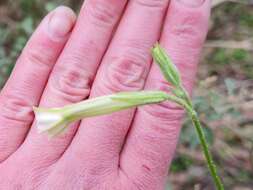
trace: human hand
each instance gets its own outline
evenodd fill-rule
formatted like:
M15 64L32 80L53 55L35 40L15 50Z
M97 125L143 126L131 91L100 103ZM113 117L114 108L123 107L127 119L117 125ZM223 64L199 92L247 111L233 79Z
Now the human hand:
M32 106L51 107L56 107L80 101L89 97L94 97L121 91L134 91L143 89L162 90L169 90L169 85L165 81L158 67L151 63L150 49L155 42L160 39L161 44L166 48L174 62L180 70L186 89L191 92L197 67L198 58L207 32L210 7L210 0L163 0L134 0L130 1L106 0L86 0L76 24L74 12L62 6L55 10L44 19L24 49L17 63L11 76L0 95L0 187L4 189L67 189L132 189L158 190L164 188L168 173L168 168L174 153L180 129L180 122L183 111L168 103L145 106L137 110L129 110L99 117L86 119L79 123L73 124L65 134L56 138L49 140L45 134L38 134L33 119Z

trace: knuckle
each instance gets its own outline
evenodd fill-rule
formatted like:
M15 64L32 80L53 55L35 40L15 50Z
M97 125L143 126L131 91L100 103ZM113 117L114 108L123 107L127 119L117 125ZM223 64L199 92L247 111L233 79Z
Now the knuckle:
M12 121L15 121L25 123L31 123L33 119L33 112L32 107L33 105L28 101L23 98L18 96L19 95L12 96L14 95L8 95L8 97L2 104L0 108L0 114L2 118Z
M52 54L51 56L49 51L45 51L43 48L36 47L38 48L27 48L27 50L21 54L21 59L24 59L24 61L32 64L36 64L36 65L44 67L49 69L51 68L51 64L54 63L55 59L54 61ZM44 53L41 53L42 52Z
M91 76L85 71L79 68L65 66L60 69L57 72L54 77L51 85L53 89L61 98L65 99L70 102L76 102L82 100L88 96L90 92L90 90Z
M109 62L106 66L106 71L107 69L106 76L104 76L108 79L104 81L106 86L111 90L113 91L124 90L134 90L142 88L144 84L145 78L147 74L149 66L149 57L148 52L143 52L143 48L139 48L135 46L132 45L125 49L121 52L125 52L122 54L114 57L110 57Z
M113 91L122 90L132 90L141 88L144 82L144 78L143 76L144 70L143 63L133 60L126 58L116 58L108 67L108 72L107 79L109 79L105 81L107 87Z
M75 49L79 49L80 51L71 50L69 53L64 55L58 60L59 64L57 64L53 72L52 76L52 85L50 85L53 91L61 97L71 102L76 102L81 100L85 98L89 95L92 81L94 73L95 72L93 67L89 67L86 63L93 63L97 61L91 52L102 52L98 45L93 41L86 41L88 42L78 43Z
M88 63L91 62L97 61L98 57L94 57L94 53L91 52L97 52L99 55L104 53L103 49L100 44L100 42L98 42L95 40L91 40L85 41L87 40L81 40L78 38L74 40L76 41L73 47L68 49L69 52L61 57L60 58L60 62L61 60L62 64L67 64L71 63L72 65L76 65L82 67L82 64L86 62ZM87 69L89 68L85 68L83 69Z
M137 0L136 2L141 5L146 7L157 8L161 8L165 7L165 4L166 6L168 2L167 0L163 1L165 0Z
M207 22L203 20L204 15L200 12L196 11L198 12L194 12L191 14L181 14L184 15L180 18L179 22L177 18L177 22L169 27L168 27L170 31L169 32L176 36L178 40L178 43L183 44L187 46L189 46L193 48L199 48L203 44L205 37L206 33L205 30L207 30L206 24Z
M117 10L109 3L105 1L106 2L100 1L99 2L93 1L95 2L91 3L87 12L90 17L91 17L90 21L99 26L109 25L114 24L115 17L118 15L118 10Z

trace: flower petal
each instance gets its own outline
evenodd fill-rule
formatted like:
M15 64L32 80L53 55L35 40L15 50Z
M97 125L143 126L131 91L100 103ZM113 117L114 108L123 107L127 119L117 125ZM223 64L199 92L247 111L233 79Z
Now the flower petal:
M36 121L36 125L38 129L39 132L41 133L56 127L58 127L59 123L60 125L64 119L62 115L59 113L55 112L54 113L52 109L48 109L38 108L34 107L33 109L35 114Z

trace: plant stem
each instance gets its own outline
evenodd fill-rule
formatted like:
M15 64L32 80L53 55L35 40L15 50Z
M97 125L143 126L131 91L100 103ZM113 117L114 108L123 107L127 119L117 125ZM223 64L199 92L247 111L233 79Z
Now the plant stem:
M187 92L184 88L180 86L180 87L177 88L182 92L183 96L179 97L176 96L176 97L168 95L167 101L168 100L172 101L184 107L192 121L193 124L195 128L201 145L207 164L214 182L217 190L224 190L224 187L220 178L218 175L217 170L215 165L206 140L204 132L199 119L197 113L194 109L192 102Z
M206 140L204 132L199 119L198 115L193 106L191 99L188 94L186 90L182 87L180 87L184 95L184 102L181 103L185 104L187 105L185 105L180 104L184 107L188 114L191 119L197 133L203 152L209 169L211 175L215 184L217 190L224 190L224 187L220 178L218 175L216 167L216 165L215 165Z
M216 167L213 160L212 156L209 150L208 145L205 138L204 132L202 128L201 124L198 118L197 114L193 109L190 113L188 112L192 120L193 124L195 127L197 133L199 137L200 142L205 156L208 166L209 169L215 184L216 188L219 190L224 190L224 187L220 178L217 173Z
M172 92L176 97L172 96L171 98L168 94L168 96L167 100L170 100L184 107L188 113L191 118L196 130L202 148L207 162L208 167L215 184L217 190L224 190L224 188L222 182L217 173L216 167L213 161L212 155L210 153L208 147L203 130L199 121L198 116L195 110L190 97L187 92L184 88L182 82L179 71L178 70L166 52L165 48L164 50L158 43L153 47L152 52L152 54L154 59L160 68L163 74L165 79L173 86Z

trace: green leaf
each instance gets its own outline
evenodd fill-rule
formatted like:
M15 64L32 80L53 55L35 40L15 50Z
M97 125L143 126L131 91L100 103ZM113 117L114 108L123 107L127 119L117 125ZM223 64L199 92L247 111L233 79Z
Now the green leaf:
M171 167L171 172L176 173L180 172L185 171L193 164L193 161L189 156L182 154L178 156L173 159Z
M49 12L53 10L58 6L59 6L58 3L54 2L48 2L47 4L46 2L45 8L47 12Z
M192 124L190 120L187 120L182 129L182 131L180 137L180 142L188 146L192 149L196 149L198 145L200 145L199 139L196 133L194 128L190 127L192 126ZM214 135L212 130L207 126L206 126L202 128L205 136L206 142L207 140L208 145L212 145L214 141Z
M27 17L20 23L19 28L20 30L25 32L25 34L30 35L33 33L34 29L34 19L31 17Z
M230 96L235 94L236 86L236 81L234 79L230 78L226 78L225 81L225 83L228 93Z

